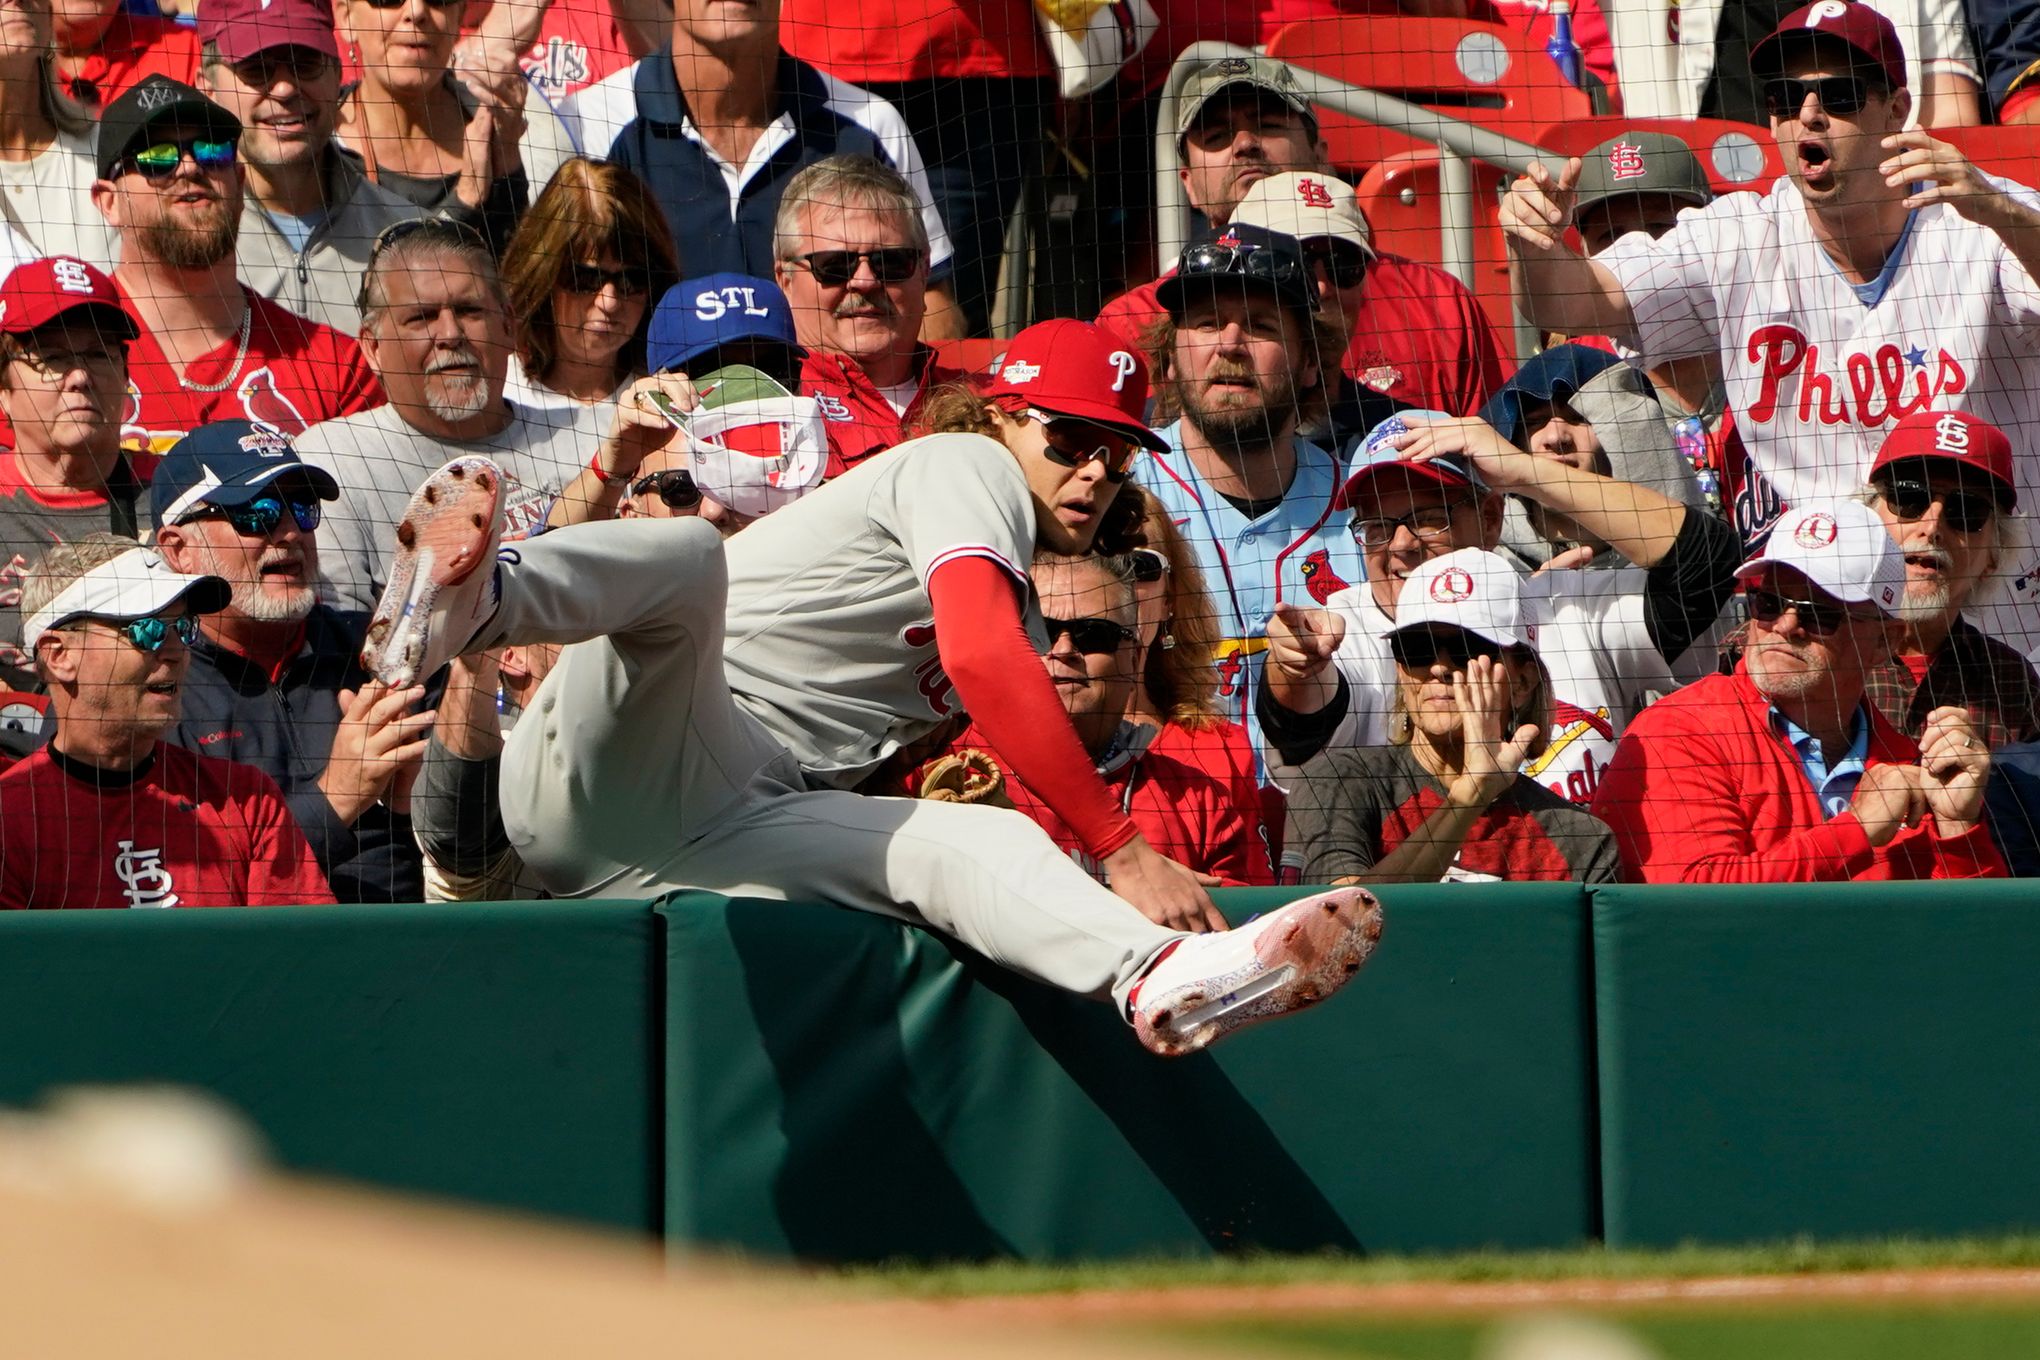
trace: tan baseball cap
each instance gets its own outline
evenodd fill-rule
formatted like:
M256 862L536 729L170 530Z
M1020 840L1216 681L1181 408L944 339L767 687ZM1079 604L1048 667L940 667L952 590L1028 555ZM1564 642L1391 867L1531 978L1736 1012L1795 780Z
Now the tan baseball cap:
M1339 178L1316 172L1287 172L1252 183L1229 221L1243 223L1290 235L1301 241L1327 237L1356 245L1372 257L1374 253L1369 225L1357 205L1355 188Z
M1257 56L1220 58L1204 66L1186 82L1179 99L1176 135L1179 143L1195 123L1204 105L1223 91L1236 86L1245 86L1268 93L1316 126L1316 116L1310 101L1291 68L1283 61Z

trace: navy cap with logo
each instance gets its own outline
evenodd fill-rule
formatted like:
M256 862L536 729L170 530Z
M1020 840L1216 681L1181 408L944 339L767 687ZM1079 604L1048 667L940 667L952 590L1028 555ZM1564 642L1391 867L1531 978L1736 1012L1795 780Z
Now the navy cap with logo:
M1221 286L1262 288L1271 292L1279 303L1305 313L1316 312L1318 300L1301 243L1294 236L1241 222L1220 228L1207 228L1183 253L1174 272L1158 285L1157 299L1173 319L1180 320L1186 296L1193 287L1208 291Z
M151 484L152 522L157 529L183 522L203 506L234 508L258 498L272 483L295 474L306 479L322 501L339 497L338 483L327 470L303 463L288 438L273 430L241 419L204 424L188 433L168 451L156 469Z
M796 357L806 353L797 341L790 304L780 287L770 280L736 273L717 273L685 281L668 289L656 307L647 332L647 363L651 372L690 371L691 362L717 348L740 341L782 346Z
M128 90L106 108L100 117L95 142L95 161L99 178L111 178L115 167L128 155L151 144L155 127L165 124L184 124L207 136L222 139L238 139L243 127L233 114L191 86L159 74L152 74Z

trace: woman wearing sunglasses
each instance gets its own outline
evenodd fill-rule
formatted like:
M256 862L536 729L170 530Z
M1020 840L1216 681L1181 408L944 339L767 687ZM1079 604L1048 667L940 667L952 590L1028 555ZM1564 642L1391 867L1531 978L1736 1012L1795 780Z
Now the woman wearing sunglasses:
M1463 881L1616 881L1620 871L1612 834L1604 823L1520 772L1520 765L1542 754L1550 739L1553 699L1519 572L1503 557L1478 549L1462 549L1425 562L1404 582L1389 643L1394 657L1395 684L1389 746L1334 749L1312 760L1290 787L1290 844L1302 854L1307 882L1347 883Z
M55 46L51 0L27 0L0 8L0 124L9 130L0 153L0 212L6 226L31 249L19 253L22 260L66 254L110 271L114 262L114 235L92 203L90 190L95 179L92 114L63 94L54 73Z
M341 36L350 44L359 79L342 91L337 142L358 159L368 178L429 212L446 212L479 229L500 257L530 199L530 185L546 183L571 150L571 139L542 97L527 85L501 96L475 90L455 79L450 66L460 27L464 0L343 0L338 13Z
M504 393L513 401L547 412L554 423L584 428L591 447L607 429L609 411L631 379L645 371L645 343L654 301L680 278L664 215L640 179L623 167L575 156L563 163L520 224L504 255L502 273L520 335Z

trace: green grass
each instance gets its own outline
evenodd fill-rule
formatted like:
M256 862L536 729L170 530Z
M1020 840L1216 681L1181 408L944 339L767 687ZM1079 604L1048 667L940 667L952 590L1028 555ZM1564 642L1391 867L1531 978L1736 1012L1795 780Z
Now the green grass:
M1458 1281L1609 1279L1755 1274L1768 1275L1943 1267L2040 1266L2040 1235L1942 1240L1890 1239L1836 1243L1800 1240L1746 1247L1685 1247L1663 1251L1584 1249L1573 1251L1357 1258L1337 1256L1290 1257L1254 1256L1052 1265L1007 1262L961 1266L892 1265L844 1270L829 1276L855 1291L938 1298L1118 1289L1306 1283L1386 1283L1425 1280Z

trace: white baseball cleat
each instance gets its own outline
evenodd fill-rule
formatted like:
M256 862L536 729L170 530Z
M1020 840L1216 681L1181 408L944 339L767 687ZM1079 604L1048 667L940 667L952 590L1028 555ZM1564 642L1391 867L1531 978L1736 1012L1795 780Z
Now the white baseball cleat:
M1126 1009L1142 1044L1161 1056L1179 1056L1200 1050L1236 1029L1312 1006L1339 989L1356 973L1377 946L1382 926L1382 910L1376 897L1364 888L1347 887L1304 898L1229 931L1187 936L1166 950L1131 990Z
M503 476L492 460L471 456L452 460L429 476L411 498L395 530L397 546L386 585L371 616L362 653L363 666L393 688L406 687L429 676L466 649L498 607L494 566L504 530Z

